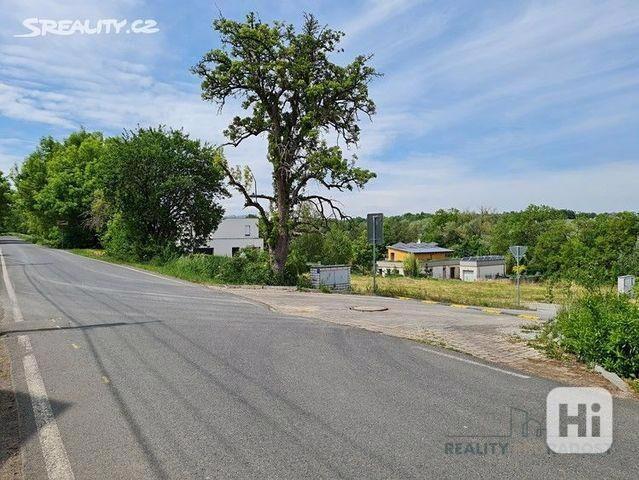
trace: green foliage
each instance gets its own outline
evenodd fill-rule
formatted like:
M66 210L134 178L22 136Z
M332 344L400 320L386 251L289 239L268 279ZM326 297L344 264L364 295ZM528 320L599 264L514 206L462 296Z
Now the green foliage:
M334 223L323 237L322 254L322 263L331 265L348 264L350 263L353 257L353 248L352 243L347 232Z
M626 377L637 377L639 373L639 306L626 296L619 296L613 293L590 293L560 312L552 328L554 336L565 350L575 354L586 362L598 363L608 370Z
M8 180L1 170L0 173L0 231L6 231L11 229L12 211L13 202L14 202L12 190Z
M510 245L519 244L527 245L529 249L523 261L521 271L533 275L538 274L550 281L569 280L590 288L615 282L617 275L626 274L639 275L639 214L631 212L596 214L577 214L571 211L532 205L520 212L495 213L485 210L478 212L459 211L455 209L439 210L433 214L423 213L386 217L383 225L386 245L398 242L432 241L454 250L456 257L475 255L506 254ZM328 253L338 249L340 263L348 258L355 271L370 273L373 248L367 243L365 219L359 218L346 221L332 222L325 236L315 233L303 234L293 241L291 254L298 264L305 267L305 261L330 263ZM507 255L509 269L514 273L514 260ZM380 257L384 255L384 248L377 250Z
M224 133L229 140L228 145L237 146L248 138L264 134L268 141L266 157L272 166L273 195L253 195L247 185L251 183L242 169L222 164L230 183L244 197L245 205L256 208L260 215L265 239L273 256L273 267L281 275L287 263L291 240L304 222L305 206L310 206L321 217L342 217L342 211L329 197L307 191L309 186L318 186L330 190L350 190L363 187L375 174L354 165L356 158L346 158L339 145L331 145L327 140L327 132L333 132L348 145L356 144L360 137L359 116L373 116L376 107L369 97L368 84L378 75L369 64L370 56L359 55L350 63L333 63L344 33L323 26L311 15L307 15L299 32L294 25L281 22L263 23L252 13L242 22L221 18L214 21L214 29L220 33L222 48L208 51L192 71L202 78L202 98L222 105L230 97L240 97L247 115L235 117ZM269 210L261 204L261 200L270 202Z
M406 256L403 262L404 275L410 277L415 277L419 276L420 270L420 266L419 262L414 254L410 254Z
M250 284L269 284L280 283L271 269L270 261L268 253L260 249L248 248L242 250L236 255L221 264L218 272L216 278L225 283Z
M102 240L107 251L112 255L124 258L148 259L167 251L190 251L202 244L222 219L223 209L216 201L227 195L222 185L223 173L219 166L221 160L219 152L190 138L181 131L158 127L126 132L119 138L113 138L108 140L100 172L100 192L114 215Z
M21 222L20 229L36 236L53 245L62 247L95 245L97 241L96 231L86 224L96 181L97 167L104 148L104 141L100 133L91 133L81 130L71 134L61 143L50 138L43 138L35 152L31 154L13 175L16 191L16 209L20 212Z

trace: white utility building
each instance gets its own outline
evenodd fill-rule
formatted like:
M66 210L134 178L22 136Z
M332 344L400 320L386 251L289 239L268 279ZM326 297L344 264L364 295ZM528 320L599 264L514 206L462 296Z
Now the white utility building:
M232 256L238 253L241 249L249 247L259 248L263 248L263 241L259 236L259 221L257 218L245 217L227 217L221 221L216 231L213 232L205 245L199 249L200 252L212 254L220 256Z
M505 276L505 261L504 256L498 255L489 255L487 256L464 257L459 260L460 279L464 281L473 281L491 279Z

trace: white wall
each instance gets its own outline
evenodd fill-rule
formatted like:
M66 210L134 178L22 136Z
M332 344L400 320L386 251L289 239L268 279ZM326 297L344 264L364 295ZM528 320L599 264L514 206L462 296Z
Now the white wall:
M479 266L479 278L482 279L494 278L499 275L500 276L505 276L505 263L500 265L495 265Z
M231 256L234 248L242 249L248 247L263 248L263 241L259 236L259 220L255 218L225 218L220 223L217 230L212 235L204 247L213 248L213 254L221 256Z
M465 281L475 281L495 278L497 276L505 276L505 264L483 265L474 261L469 262L460 262L460 278Z

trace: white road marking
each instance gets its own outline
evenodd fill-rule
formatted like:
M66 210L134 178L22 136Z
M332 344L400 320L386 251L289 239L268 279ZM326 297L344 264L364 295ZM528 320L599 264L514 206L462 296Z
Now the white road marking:
M12 284L9 277L5 262L4 255L1 248L0 251L0 259L2 267L3 278L7 293L12 304L13 312L13 318L15 322L19 322L23 321L23 317L19 308L16 295Z
M17 340L24 348L27 354L23 359L25 378L29 392L41 447L49 480L74 480L74 476L57 425L36 360L33 354L30 339L25 335L20 335ZM16 296L7 271L3 253L0 248L0 260L2 265L3 277L8 296L13 306L14 321L19 322L23 320Z
M36 360L32 353L23 357L25 376L31 400L40 443L44 458L47 475L49 480L71 480L75 478L54 416Z
M24 349L26 353L30 353L32 350L32 348L29 337L26 335L19 335L17 338L19 343Z
M414 347L416 348L430 353L448 358L462 362L482 367L520 378L529 379L530 377L525 375L513 372L503 369L478 362L468 359L448 354L427 348L423 347Z

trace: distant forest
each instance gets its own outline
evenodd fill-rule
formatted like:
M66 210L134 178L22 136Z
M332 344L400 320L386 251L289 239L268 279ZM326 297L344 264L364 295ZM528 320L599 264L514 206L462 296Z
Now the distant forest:
M604 213L582 213L540 205L531 205L524 210L502 213L486 210L476 212L453 209L439 210L434 213L412 213L386 217L384 221L384 238L386 246L398 242L435 242L454 251L456 256L499 254L507 256L509 271L514 263L508 252L509 245L524 245L529 247L525 262L525 273L549 279L571 279L583 284L609 283L621 274L639 274L639 214L632 212ZM326 234L308 233L298 236L293 245L293 250L306 259L328 263L351 263L365 270L372 259L370 249L366 244L366 222L362 217L333 223ZM380 256L385 253L382 248Z

